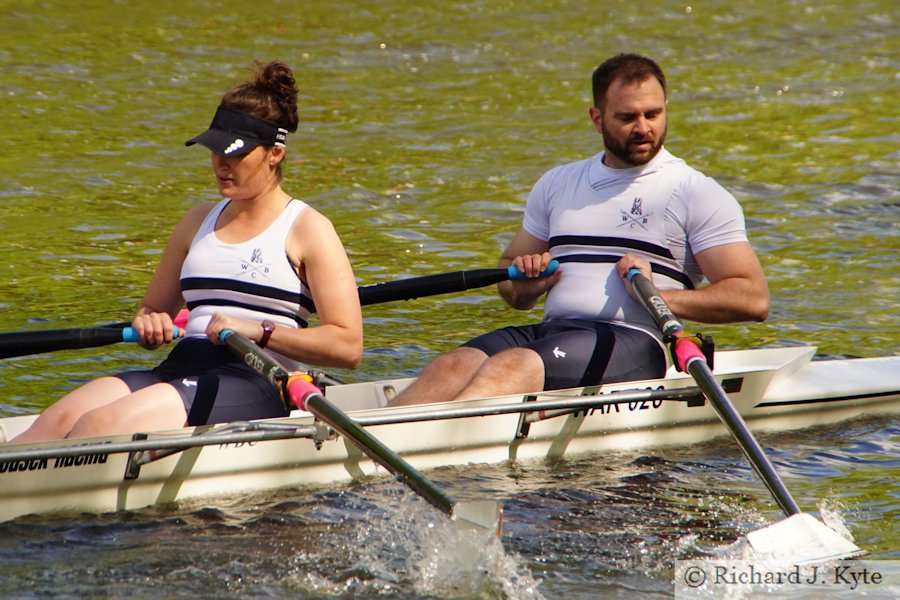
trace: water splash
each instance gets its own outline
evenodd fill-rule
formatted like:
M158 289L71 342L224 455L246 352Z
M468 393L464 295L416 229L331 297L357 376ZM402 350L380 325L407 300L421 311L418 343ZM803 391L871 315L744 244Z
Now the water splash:
M352 493L344 493L327 510L343 511L346 518L339 526L347 535L321 549L318 557L310 554L298 555L294 560L286 585L289 589L322 595L363 594L370 595L394 595L412 590L421 597L464 598L503 598L518 599L543 598L538 588L540 583L513 555L506 552L499 538L490 532L477 532L467 527L461 527L395 482L366 485L364 492L367 497L378 496L370 503ZM309 569L329 556L334 570L329 574Z
M847 520L845 515L846 509L843 503L834 498L824 498L819 502L818 506L821 519L824 524L838 533L844 538L851 542L855 541L853 536L847 525Z

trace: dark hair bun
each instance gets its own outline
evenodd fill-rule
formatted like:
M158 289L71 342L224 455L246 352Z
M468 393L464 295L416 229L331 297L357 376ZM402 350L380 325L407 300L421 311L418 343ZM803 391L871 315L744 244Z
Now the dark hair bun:
M293 120L289 118L291 127L284 127L292 132L296 131L298 120L296 116L298 111L297 98L299 91L292 70L285 62L275 60L265 64L256 62L256 86L269 95L274 103L280 107L280 112L285 116L293 116Z
M274 123L290 132L296 131L299 123L297 98L299 93L292 70L287 64L281 61L273 61L266 63L256 61L254 65L255 79L238 85L226 92L220 105L251 114Z
M280 61L273 61L264 65L258 63L257 78L256 83L262 89L267 90L270 95L282 102L286 104L292 104L296 108L298 91L292 71L288 65Z

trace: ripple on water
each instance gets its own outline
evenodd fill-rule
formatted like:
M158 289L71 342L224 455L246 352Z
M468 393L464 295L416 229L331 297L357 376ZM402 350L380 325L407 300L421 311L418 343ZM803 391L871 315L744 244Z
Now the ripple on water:
M895 98L895 0L861 0L850 11L843 2L747 2L659 6L656 16L672 26L647 34L645 5L627 1L534 3L527 12L511 2L429 3L280 3L278 16L260 20L254 3L235 3L214 15L204 3L47 2L36 12L14 2L2 8L6 46L1 98L9 148L2 162L3 330L94 324L127 319L142 294L175 217L199 201L216 200L206 157L183 148L183 141L253 58L282 54L297 70L302 91L300 130L290 138L287 188L330 217L344 240L361 283L492 265L521 222L525 198L539 176L554 165L594 154L601 143L587 119L590 71L604 53L637 46L660 60L671 80L669 149L733 191L742 204L772 290L773 312L767 323L717 328L719 347L816 344L828 356L897 354L897 175L896 124L887 108ZM726 543L779 515L740 455L729 442L694 447L436 471L433 475L450 490L471 497L490 491L508 504L504 556L483 558L488 571L461 582L431 574L428 507L384 481L239 498L210 509L192 504L118 515L27 518L0 526L0 596L140 597L433 596L530 597L571 598L671 596L672 560ZM835 510L861 544L880 558L897 558L896 427L875 422L798 436L764 437L800 504L810 510ZM438 298L368 308L364 367L340 376L355 381L414 374L437 353L495 326L540 318L508 311L485 291L465 300ZM158 355L120 346L3 361L0 414L34 412L89 377L156 363ZM585 39L600 40L600 50L585 50Z
M675 561L724 551L744 533L780 519L779 512L732 443L726 439L683 448L666 448L651 452L611 452L560 459L444 468L428 472L429 477L459 500L501 498L505 509L503 539L475 543L475 550L460 552L459 547L472 541L459 538L443 516L395 480L381 478L326 488L297 488L216 500L215 507L196 502L118 514L25 517L0 525L0 596L25 585L39 595L43 589L66 594L151 595L159 581L183 595L261 596L300 595L412 597L582 598L669 594ZM897 423L873 418L843 425L760 438L802 507L816 507L821 517L835 527L846 527L863 546L876 550L889 541L893 507L856 496L864 486L893 485L897 473ZM857 482L847 496L839 492L849 477Z

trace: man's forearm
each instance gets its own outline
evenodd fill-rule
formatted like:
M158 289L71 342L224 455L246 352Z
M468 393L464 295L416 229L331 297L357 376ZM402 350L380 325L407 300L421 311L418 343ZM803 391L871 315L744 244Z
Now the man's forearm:
M678 317L697 322L714 324L744 321L764 321L768 316L770 301L768 290L765 284L742 278L732 278L695 290L661 290L661 295L671 309Z

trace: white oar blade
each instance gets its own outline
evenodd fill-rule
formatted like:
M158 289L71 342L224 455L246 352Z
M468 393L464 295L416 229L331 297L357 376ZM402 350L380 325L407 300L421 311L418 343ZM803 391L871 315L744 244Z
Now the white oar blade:
M831 560L854 558L867 553L834 530L819 521L810 514L799 513L769 526L748 533L746 537L755 554L759 554L761 558L777 560L788 560L795 563L824 562Z
M459 502L454 505L452 517L456 523L469 527L473 527L488 531L500 538L502 526L502 504L496 501L488 500L479 501Z

